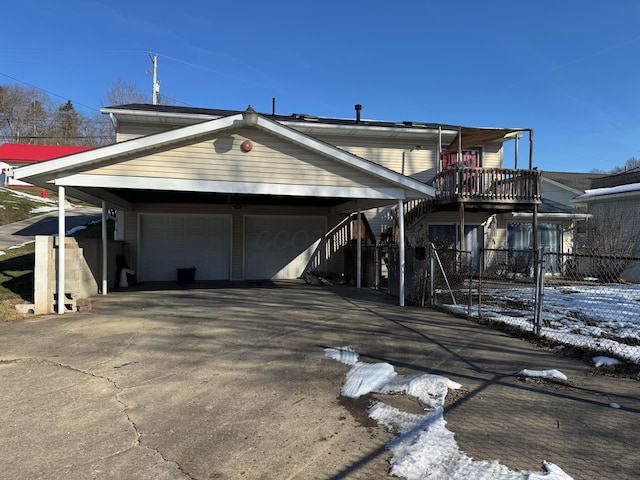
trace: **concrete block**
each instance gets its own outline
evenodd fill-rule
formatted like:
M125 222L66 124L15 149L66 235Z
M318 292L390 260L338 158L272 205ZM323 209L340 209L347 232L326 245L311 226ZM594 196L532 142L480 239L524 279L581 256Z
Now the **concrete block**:
M35 304L19 304L14 306L19 313L24 314L34 314L35 312Z

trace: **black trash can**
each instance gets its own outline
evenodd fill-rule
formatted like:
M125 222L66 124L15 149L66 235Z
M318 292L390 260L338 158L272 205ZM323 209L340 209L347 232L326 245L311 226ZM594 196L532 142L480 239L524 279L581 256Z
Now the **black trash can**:
M195 278L196 268L194 266L187 268L177 268L177 279L178 283L186 283L186 284L195 282Z

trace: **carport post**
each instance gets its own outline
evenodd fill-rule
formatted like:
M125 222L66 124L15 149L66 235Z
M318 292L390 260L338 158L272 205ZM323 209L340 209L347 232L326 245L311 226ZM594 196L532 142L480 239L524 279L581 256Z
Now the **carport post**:
M107 243L107 206L106 201L102 200L102 220L101 224L102 246L102 295L107 295L107 281L108 273L107 271L108 265L107 256L108 258Z
M358 210L357 217L357 278L357 288L361 288L362 268L362 240L361 225L362 227L361 220L361 210Z
M398 199L398 218L399 240L399 306L405 306L405 243L404 220L404 203L402 199Z
M57 314L63 314L65 309L65 241L66 221L65 214L65 186L58 186L58 237L59 241L58 256L58 274L57 297Z

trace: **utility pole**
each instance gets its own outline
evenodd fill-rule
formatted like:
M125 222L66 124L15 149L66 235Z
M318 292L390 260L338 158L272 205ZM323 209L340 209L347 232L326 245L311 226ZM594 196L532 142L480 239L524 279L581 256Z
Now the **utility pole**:
M153 73L152 96L152 104L157 106L158 98L158 94L160 90L160 84L157 79L157 56L150 53L149 54L152 63L153 69L152 73Z

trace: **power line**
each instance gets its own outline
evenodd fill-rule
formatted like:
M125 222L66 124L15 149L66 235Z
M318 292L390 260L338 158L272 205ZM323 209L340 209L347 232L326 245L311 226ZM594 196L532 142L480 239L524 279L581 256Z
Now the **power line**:
M37 90L59 98L63 100L67 100L72 101L72 104L82 106L91 110L99 112L99 109L83 104L79 102L74 102L68 98L47 90L39 87L30 83L19 79L7 74L0 72L0 75L11 79L17 82L28 86L33 88Z

